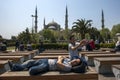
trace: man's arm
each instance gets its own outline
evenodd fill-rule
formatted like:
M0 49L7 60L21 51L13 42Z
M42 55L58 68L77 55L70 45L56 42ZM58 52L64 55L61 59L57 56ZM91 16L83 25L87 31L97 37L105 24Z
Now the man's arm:
M64 69L65 67L66 66L62 63L64 58L66 58L62 56L58 56L57 67L61 69Z
M79 47L85 45L87 41L84 39L81 41L80 40L80 44L76 46L70 48L73 50L75 50Z

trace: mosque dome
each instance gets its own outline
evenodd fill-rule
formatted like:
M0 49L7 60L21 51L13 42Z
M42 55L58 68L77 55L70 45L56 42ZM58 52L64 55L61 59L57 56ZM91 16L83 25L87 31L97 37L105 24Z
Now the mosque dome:
M60 25L56 22L53 20L53 21L47 24L46 27L47 28L54 30L60 30Z
M52 22L48 23L48 26L50 26L53 25L51 26L55 25L55 26L59 24L53 20Z

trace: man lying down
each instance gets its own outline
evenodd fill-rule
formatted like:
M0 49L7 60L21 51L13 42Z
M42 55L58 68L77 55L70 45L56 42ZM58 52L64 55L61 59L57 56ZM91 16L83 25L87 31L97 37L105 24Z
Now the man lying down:
M10 61L8 61L9 66L11 71L22 71L27 69L28 71L29 69L29 74L31 75L35 75L49 71L58 71L67 72L71 72L71 71L73 72L82 73L86 71L87 63L84 59L75 57L73 60L70 60L70 59L63 56L58 56L58 59L42 59L34 60L32 59L25 62L21 64L15 64Z

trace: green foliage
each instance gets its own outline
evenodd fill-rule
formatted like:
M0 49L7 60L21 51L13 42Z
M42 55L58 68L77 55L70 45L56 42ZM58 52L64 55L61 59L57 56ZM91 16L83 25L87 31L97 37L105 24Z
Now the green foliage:
M100 32L96 29L98 28L90 27L92 28L89 28L88 32L90 36L90 39L93 39L95 41L97 38L98 40L100 36Z
M27 42L31 42L31 36L28 28L25 28L27 29L18 35L18 40L22 41L23 43L27 44Z
M103 48L115 48L115 43L100 43L100 47Z
M45 44L47 42L56 43L56 42L59 37L59 33L60 35L59 31L55 31L48 29L44 29L46 30L43 30L42 34L44 38L45 42L44 40Z
M120 24L116 24L118 25L114 25L111 31L112 38L114 38L116 34L116 33L120 33Z
M100 49L100 44L95 44L95 48L97 49Z
M79 20L79 18L77 21L73 23L74 25L72 27L72 31L78 33L80 33L82 39L86 38L85 37L85 34L89 32L88 31L91 26L91 24L92 20L87 20L83 19Z
M104 42L110 39L111 38L110 35L110 30L107 28L102 28L104 29L100 30L100 33L102 37L100 37L104 40L101 42Z
M32 43L37 43L35 44L39 43L40 38L40 34L36 33L34 33L30 36L32 37L31 40Z
M35 43L39 43L40 35L41 34L36 33L32 33L34 32L30 33L28 28L26 28L26 30L22 32L18 35L18 40L21 41L25 44L27 44L29 42Z
M43 36L45 40L50 40L53 36L54 38L54 35L51 30L47 29L43 30Z

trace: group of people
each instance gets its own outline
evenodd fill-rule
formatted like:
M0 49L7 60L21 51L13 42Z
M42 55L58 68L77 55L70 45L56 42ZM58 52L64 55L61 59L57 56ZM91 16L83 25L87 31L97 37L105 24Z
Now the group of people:
M24 46L23 42L19 42L18 39L15 44L15 51L18 51L16 50L20 51L24 51L25 50L25 46ZM32 50L32 46L30 42L28 42L26 46L26 48L29 52L30 51Z
M11 71L22 71L27 69L28 71L29 69L29 74L31 75L35 75L43 73L49 71L58 71L69 72L73 71L74 72L81 73L85 72L87 65L87 61L83 58L85 57L80 57L77 49L80 47L84 46L85 44L86 46L86 41L85 39L80 41L78 45L78 42L77 45L74 37L73 35L69 37L70 41L70 42L68 46L69 53L70 57L68 58L67 58L64 56L58 56L58 58L56 59L42 59L34 60L32 59L25 62L21 64L17 64L13 63L10 61L8 61L10 68Z
M87 42L86 46L86 50L89 51L93 51L94 48L95 50L95 43L93 39L91 39L91 40Z

